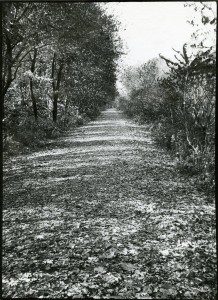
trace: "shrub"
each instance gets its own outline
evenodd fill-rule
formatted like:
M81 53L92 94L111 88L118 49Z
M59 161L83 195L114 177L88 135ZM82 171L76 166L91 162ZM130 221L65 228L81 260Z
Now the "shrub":
M194 57L188 56L185 44L180 58L175 63L163 57L169 68L168 76L158 77L157 60L151 61L141 67L136 69L134 74L133 70L124 76L127 82L127 97L120 97L119 106L128 116L134 119L138 122L152 122L152 130L154 138L158 145L164 147L177 157L178 164L177 165L178 170L186 174L197 176L200 184L209 190L214 189L214 169L215 127L215 83L216 79L215 72L215 56L212 49L202 52L197 53Z

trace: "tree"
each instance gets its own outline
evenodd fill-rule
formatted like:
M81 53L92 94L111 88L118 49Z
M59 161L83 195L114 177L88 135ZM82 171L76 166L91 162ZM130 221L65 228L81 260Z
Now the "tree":
M131 116L136 116L141 121L145 121L154 120L158 117L159 104L161 100L161 93L159 85L158 80L162 73L162 67L159 59L153 59L145 63L139 67L133 68L127 68L123 75L123 83L126 89L127 93L127 108L126 112Z
M43 134L66 125L77 118L79 114L91 118L95 117L106 104L114 99L116 92L116 61L120 54L120 44L116 34L117 24L111 17L106 15L100 5L96 3L42 3L31 3L13 2L3 4L3 58L4 63L3 70L3 89L5 108L5 121L9 132L18 137L18 130L20 140L23 133L27 130L39 131Z
M40 19L41 10L40 13L36 4L24 3L8 2L3 5L3 69L3 101L6 94L12 82L16 79L17 73L23 62L29 53L33 50L35 45L38 41L39 34L37 33L42 29L38 27L38 18ZM27 18L27 15L31 15L31 18Z
M191 46L192 48L193 53L195 54L200 50L206 50L210 48L211 46L215 51L216 41L216 25L217 21L216 10L216 3L214 2L191 2L193 3L189 3L185 4L185 7L189 7L193 9L194 10L194 14L192 19L188 21L193 27L192 42Z

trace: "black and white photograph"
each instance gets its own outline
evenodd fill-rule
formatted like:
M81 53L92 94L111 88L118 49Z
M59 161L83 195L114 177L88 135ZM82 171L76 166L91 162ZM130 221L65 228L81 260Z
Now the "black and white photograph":
M2 131L2 295L3 299L27 298L86 299L182 299L211 300L217 298L217 261L215 183L215 122L217 1L139 1L122 2L92 1L0 1L2 23L1 34L1 106L0 110Z

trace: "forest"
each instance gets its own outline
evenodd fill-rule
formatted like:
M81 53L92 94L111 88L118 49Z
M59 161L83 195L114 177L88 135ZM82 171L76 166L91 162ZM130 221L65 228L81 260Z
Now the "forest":
M103 8L96 3L55 3L51 5L47 2L42 3L18 2L8 2L3 4L3 77L3 85L2 98L4 107L3 130L3 139L4 151L9 154L14 154L42 146L45 139L59 136L67 128L79 125L88 120L95 118L105 106L113 101L116 95L116 61L121 52L120 42L117 33L117 25L111 16L106 15Z
M108 16L100 6L95 3L78 3L73 5L66 3L50 5L46 3L21 3L11 2L3 5L3 82L2 97L4 114L3 119L3 149L6 155L12 155L32 149L42 147L46 144L46 139L60 137L66 129L78 126L98 116L102 110L116 99L119 108L129 116L140 122L151 122L155 140L159 145L168 149L177 159L178 170L193 177L202 189L214 190L215 120L215 93L216 71L215 42L208 44L204 33L199 33L193 20L190 21L193 31L193 44L185 44L181 50L175 50L175 61L170 60L161 55L145 63L139 67L130 67L123 71L122 79L127 91L126 97L119 96L116 86L116 63L122 52L121 42L117 33L118 25L112 16ZM215 31L216 25L216 18L208 5L202 4L200 8L193 7L201 17L202 24L211 31Z
M2 83L3 169L2 287L3 298L110 299L178 299L209 300L217 297L217 272L215 188L215 105L216 79L216 16L209 2L165 2L119 2L120 16L114 3L84 2L45 2L5 1L0 4L2 15ZM187 20L183 16L179 24L176 20L184 6L194 11L189 22L193 32L191 42L180 43L182 48L173 50L173 58L167 56L160 39L168 20L168 30L175 23L183 26ZM122 15L127 16L127 32L136 42L136 27L141 28L139 39L139 54L145 41L150 49L154 46L164 51L149 59L143 59L141 64L122 64L123 57L127 56L125 42L122 38ZM154 24L157 28L158 44L145 39L146 32L153 36ZM162 18L168 10L175 11L175 18L167 20ZM125 90L118 89L120 79ZM107 9L111 4L115 14ZM159 24L155 17L165 20Z
M152 128L153 136L158 145L168 150L177 160L177 167L180 172L187 175L191 175L200 189L206 190L208 192L214 192L215 182L215 104L216 82L216 17L209 4L200 3L194 4L187 4L193 8L193 12L198 14L204 29L199 30L194 20L189 21L193 29L192 43L188 43L184 44L182 49L173 49L175 52L174 60L169 59L160 54L159 58L154 58L138 67L127 67L122 76L124 85L127 91L126 96L120 96L118 103L119 108L124 111L126 115L141 123L148 123L152 124Z

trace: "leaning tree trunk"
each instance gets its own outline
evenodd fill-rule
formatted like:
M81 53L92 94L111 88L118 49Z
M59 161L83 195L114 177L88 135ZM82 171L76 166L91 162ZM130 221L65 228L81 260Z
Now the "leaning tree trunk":
M36 122L38 118L38 111L37 107L36 98L34 94L33 85L33 79L31 76L29 80L30 86L30 92L32 103L33 111ZM37 54L37 50L35 47L34 51L34 55L31 63L31 70L32 74L34 74L36 61Z

